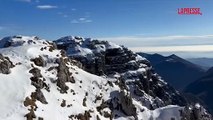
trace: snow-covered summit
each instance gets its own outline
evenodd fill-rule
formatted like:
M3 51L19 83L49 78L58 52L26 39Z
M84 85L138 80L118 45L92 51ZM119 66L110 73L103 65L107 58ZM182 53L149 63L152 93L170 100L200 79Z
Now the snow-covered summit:
M74 56L82 56L86 57L93 56L98 53L104 52L109 49L115 49L113 48L121 49L123 48L113 43L107 41L103 41L99 42L98 40L94 40L90 38L86 38L75 36L77 37L71 36L65 36L67 37L63 37L55 41L54 42L59 46L57 47L66 49L68 56L70 55Z
M209 115L202 106L198 107L190 106L180 106L181 96L174 90L161 80L159 76L151 70L148 61L139 56L135 55L126 48L110 44L111 48L107 46L108 42L95 41L91 40L89 41L85 40L81 41L81 45L77 45L79 50L81 48L90 50L93 55L90 59L96 58L96 64L99 56L107 57L106 64L103 64L102 68L109 67L108 70L113 70L117 74L105 73L105 76L100 76L84 71L85 66L81 66L77 63L85 64L84 63L73 58L72 53L69 57L61 50L57 49L53 42L42 39L38 39L34 37L20 36L15 37L8 37L0 40L2 47L0 47L0 68L7 68L7 72L0 72L0 93L2 96L0 100L0 120L107 120L111 119L126 120L130 119L135 120L179 120L184 119L188 120L194 117L198 118L200 120L209 120L211 119ZM99 44L106 46L106 51L98 52L94 52L94 50L87 46L95 42L95 46ZM131 66L122 71L116 71L127 65ZM67 50L73 49L70 43ZM11 44L5 46L6 41ZM122 62L126 62L124 66L121 66ZM78 52L80 56L82 51ZM105 54L107 56L101 56Z
M47 41L44 40L39 38L40 37L34 36L29 37L31 36L25 36L17 35L15 36L11 36L3 38L0 42L0 48L11 47L15 47L24 45L37 44L47 44Z

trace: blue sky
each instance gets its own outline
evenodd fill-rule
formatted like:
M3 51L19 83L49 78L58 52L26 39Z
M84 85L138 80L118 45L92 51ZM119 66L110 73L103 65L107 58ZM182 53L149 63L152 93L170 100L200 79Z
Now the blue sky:
M20 34L23 35L36 35L46 39L50 39L53 40L66 35L77 35L85 37L99 38L112 41L132 48L147 47L151 47L147 51L153 47L159 47L157 51L163 50L160 47L177 46L188 46L213 45L213 2L212 0L0 0L0 38L10 35ZM177 15L177 9L183 7L199 7L204 15ZM198 48L203 52L202 47Z

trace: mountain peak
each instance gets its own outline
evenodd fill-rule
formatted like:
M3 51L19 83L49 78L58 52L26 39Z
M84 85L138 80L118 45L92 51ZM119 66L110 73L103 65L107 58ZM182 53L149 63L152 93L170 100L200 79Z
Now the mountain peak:
M174 54L171 55L167 57L172 58L178 59L177 58L179 59L180 57Z
M0 41L0 48L13 47L15 47L25 45L41 44L48 44L46 40L42 39L38 38L40 37L34 36L28 36L16 35L14 36L10 36L6 37L1 40Z

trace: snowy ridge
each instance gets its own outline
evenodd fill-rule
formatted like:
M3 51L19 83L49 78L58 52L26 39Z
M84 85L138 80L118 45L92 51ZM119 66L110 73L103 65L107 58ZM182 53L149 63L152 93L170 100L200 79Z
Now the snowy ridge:
M70 46L66 46L68 57L70 55L89 57L90 56L94 56L94 53L100 53L106 51L108 49L121 48L121 47L113 43L105 41L102 41L102 43L95 44L91 44L93 40L90 38L86 38L70 36L66 36L68 37L63 37L59 39L56 41L54 42L59 46L64 47L63 45L65 44ZM95 49L90 49L87 47L92 47ZM95 41L98 42L100 41Z
M145 74L147 70L147 64L140 64L140 69L129 71L122 73L116 73L115 77L103 76L98 76L87 72L78 67L75 60L71 59L62 51L57 49L54 43L36 37L20 36L14 36L12 37L3 38L0 42L0 52L4 57L8 57L10 61L14 64L14 67L10 68L10 73L6 74L0 73L0 94L4 95L0 100L0 120L90 120L107 120L111 119L126 120L130 119L141 120L179 120L182 118L189 117L185 112L187 107L175 105L167 105L155 107L154 109L150 109L145 103L152 102L147 105L158 103L155 101L162 102L162 100L157 97L155 98L149 94L143 91L143 96L139 97L132 93L134 90L131 85L125 84L120 80L119 76L126 76L126 82L132 83L133 79L127 79L129 77L127 74L131 75ZM86 56L84 55L93 54L95 56L94 52L100 52L100 49L96 51L89 49L87 46L90 40L82 40L74 41L78 44L77 52L79 50L81 51L76 54ZM95 47L105 50L112 49L122 49L124 48L111 43L105 45L105 48L100 44ZM202 115L208 115L203 107L196 103L196 109L202 109L202 113L197 112ZM143 57L137 56L136 62L145 60ZM165 85L162 79L157 83L163 86ZM69 44L68 52L71 49L77 49ZM86 49L86 54L81 54L84 50ZM134 64L135 60L129 63ZM74 37L69 37L72 41ZM192 110L194 106L190 106ZM61 43L66 42L62 40ZM146 101L140 101L148 99ZM204 120L210 120L210 118Z

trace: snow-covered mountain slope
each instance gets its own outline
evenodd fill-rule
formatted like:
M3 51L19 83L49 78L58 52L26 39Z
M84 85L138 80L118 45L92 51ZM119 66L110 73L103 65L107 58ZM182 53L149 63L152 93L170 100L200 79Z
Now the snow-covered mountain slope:
M188 120L194 118L201 120L211 120L210 116L203 107L197 104L196 106L191 105L185 106L180 106L174 102L175 101L166 103L160 98L147 91L153 91L153 85L145 89L138 89L137 94L134 94L136 84L140 87L141 83L138 79L127 79L129 74L137 76L139 73L141 77L140 81L147 81L141 78L149 78L146 74L148 66L145 64L139 64L142 65L138 69L126 72L113 74L111 77L106 75L102 76L98 76L87 72L81 69L81 64L77 61L66 56L65 51L58 50L53 43L37 37L19 36L13 36L11 37L7 37L0 40L0 64L0 94L2 95L0 99L0 120L83 120L107 120L111 119L126 120L130 119L134 120L179 120L184 119ZM74 55L86 55L95 52L88 49L79 47L80 51ZM155 88L163 88L168 85L159 78L155 81L159 87L155 86ZM172 90L167 92L163 91L160 95L174 94L168 97L169 101L173 95L178 95L178 93ZM113 44L103 46L107 49L122 48L120 46ZM136 57L138 61L146 59L136 55ZM67 41L61 41L63 45ZM93 59L93 57L88 57L89 59ZM81 54L82 50L85 54ZM120 76L127 76L123 78Z

